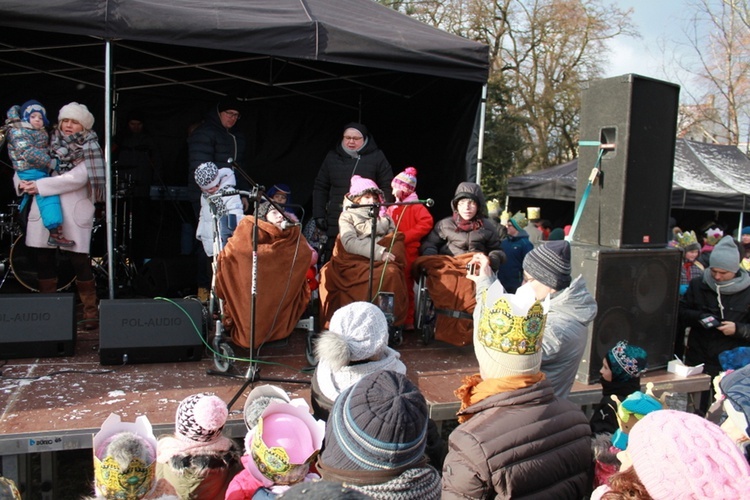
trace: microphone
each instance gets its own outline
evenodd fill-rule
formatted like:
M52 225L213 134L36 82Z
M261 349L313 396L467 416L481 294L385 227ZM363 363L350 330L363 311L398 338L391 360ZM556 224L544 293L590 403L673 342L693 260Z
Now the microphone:
M281 229L284 230L288 229L290 227L301 226L300 222L298 222L290 221L285 219L281 221L280 226Z
M221 192L214 194L210 195L207 197L211 200L215 200L222 197L225 197L239 195L243 192L236 190L230 190L228 191Z

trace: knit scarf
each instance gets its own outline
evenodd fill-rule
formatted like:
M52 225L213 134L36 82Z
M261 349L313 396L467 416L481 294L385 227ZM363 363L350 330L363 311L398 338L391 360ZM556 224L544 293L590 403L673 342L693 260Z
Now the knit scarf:
M498 378L483 380L480 374L464 377L463 384L454 393L461 401L460 413L466 408L496 394L518 390L535 384L546 378L543 372L530 375L516 375ZM468 421L474 414L458 415L458 422L461 423Z
M425 460L407 467L391 470L380 470L376 471L362 470L344 470L327 468L319 458L318 463L318 470L324 480L342 483L345 486L359 491L376 500L389 500L393 499L416 500L438 500L441 495L441 478L436 469L427 465Z
M481 219L477 218L470 220L464 220L456 211L453 215L454 221L458 230L464 232L470 232L482 228L483 226Z
M717 294L717 299L721 314L721 319L724 320L724 306L722 302L722 295L732 295L750 287L750 275L742 269L739 270L737 275L730 280L723 282L716 282L711 273L711 269L710 267L704 270L703 280L709 287L713 291Z
M65 137L60 129L55 129L50 141L50 153L52 157L59 159L58 170L65 172L85 161L89 179L88 188L89 197L94 202L104 202L106 198L106 174L103 154L98 142L98 138L95 132L91 130L86 130Z

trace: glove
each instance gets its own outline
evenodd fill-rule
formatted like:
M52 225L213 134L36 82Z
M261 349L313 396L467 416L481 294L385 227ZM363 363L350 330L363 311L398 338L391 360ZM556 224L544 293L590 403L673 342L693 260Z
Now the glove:
M328 230L328 224L326 218L322 217L317 217L319 218L315 218L315 224L318 229L324 232Z

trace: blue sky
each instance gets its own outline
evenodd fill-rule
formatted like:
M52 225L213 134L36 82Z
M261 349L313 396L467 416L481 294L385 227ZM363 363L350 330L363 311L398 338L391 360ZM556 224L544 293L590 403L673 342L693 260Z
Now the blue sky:
M679 83L675 77L681 70L672 62L675 48L679 42L684 43L685 37L683 30L690 15L689 3L685 0L615 0L611 2L622 9L633 8L632 21L636 28L641 33L641 38L621 36L609 43L612 54L609 65L605 72L606 77L617 76L623 74L631 73ZM682 48L683 55L691 55L688 49Z

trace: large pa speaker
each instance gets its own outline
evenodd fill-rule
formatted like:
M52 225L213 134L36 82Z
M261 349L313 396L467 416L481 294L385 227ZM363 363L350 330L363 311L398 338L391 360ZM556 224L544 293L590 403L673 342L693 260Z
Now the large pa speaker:
M201 359L203 351L203 306L199 301L187 299L172 300L142 299L100 300L100 361L103 365L189 361L197 361Z
M0 359L8 359L70 356L74 354L76 335L75 312L75 299L72 293L65 294L10 294L0 296Z
M573 244L571 248L573 275L580 273L586 280L587 288L597 301L598 311L596 318L589 326L588 341L576 378L582 383L594 383L598 381L602 360L608 350L622 339L647 350L649 369L663 368L673 358L677 316L681 255L679 250L670 248L652 249L614 249L595 246Z
M614 144L615 150L605 152L601 160L599 177L592 187L573 238L577 242L616 248L638 248L663 247L667 244L677 121L679 85L631 74L590 82L582 89L580 140ZM585 189L600 152L599 147L581 146L578 160L576 210L580 206Z

